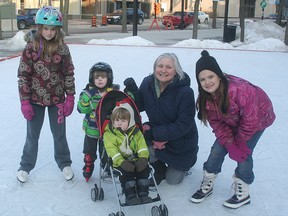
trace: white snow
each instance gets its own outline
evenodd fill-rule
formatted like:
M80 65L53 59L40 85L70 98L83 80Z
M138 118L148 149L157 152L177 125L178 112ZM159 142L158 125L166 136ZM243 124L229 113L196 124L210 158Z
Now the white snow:
M276 120L272 126L266 129L254 151L254 162L255 182L250 186L251 204L234 211L223 207L221 203L232 196L232 176L236 163L227 157L217 178L213 194L201 204L194 204L189 201L190 197L199 187L202 177L202 166L208 156L210 148L215 138L211 128L205 127L197 120L199 132L199 144L200 148L196 165L190 170L192 175L188 175L180 185L172 186L163 181L158 188L169 211L169 216L201 215L206 216L243 216L288 216L288 189L286 181L288 177L288 147L286 138L288 117L287 112L288 89L286 85L288 78L287 67L288 49L279 38L284 38L284 32L274 25L255 25L249 29L247 23L246 34L247 39L254 31L253 42L242 44L236 41L230 44L212 40L189 40L180 42L172 46L159 46L138 37L129 37L122 40L105 41L101 43L94 40L90 41L88 45L69 45L75 66L75 72L77 97L88 81L88 71L95 62L102 61L109 63L114 71L114 83L120 84L123 90L123 79L132 76L139 85L143 78L152 72L154 60L161 54L165 52L173 52L177 54L183 68L190 76L192 81L191 85L197 97L197 84L195 78L195 64L198 59L203 48L207 49L217 60L224 72L242 77L263 88L270 97L273 103L276 115ZM26 122L21 113L17 85L17 70L20 57L0 61L1 70L0 89L2 93L0 111L0 144L0 216L56 216L60 215L73 216L105 216L112 212L116 213L118 209L115 192L113 184L102 182L105 195L104 200L93 202L90 197L90 191L95 183L99 184L99 175L98 164L91 180L87 184L82 176L83 158L82 154L84 134L81 130L83 115L74 110L73 114L67 118L67 138L69 143L75 176L72 181L66 182L62 174L55 163L53 153L53 141L46 115L39 142L38 160L36 166L30 173L28 182L22 185L15 179L22 153L26 132ZM159 202L151 204L123 208L126 216L142 216L151 215L150 211L152 206L161 204ZM9 47L16 50L23 45L18 44L18 35L11 39ZM148 119L143 112L143 121ZM261 34L261 27L265 33Z

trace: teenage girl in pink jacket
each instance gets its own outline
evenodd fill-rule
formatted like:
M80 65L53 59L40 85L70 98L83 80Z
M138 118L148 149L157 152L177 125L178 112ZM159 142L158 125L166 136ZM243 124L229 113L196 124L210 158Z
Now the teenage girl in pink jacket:
M229 199L224 202L224 206L230 208L237 208L250 203L249 186L254 180L252 152L265 129L273 123L275 119L272 103L266 93L260 88L243 79L230 75L224 74L218 64L214 57L210 56L208 52L204 50L201 57L196 64L196 77L198 85L199 94L197 103L198 111L198 117L205 126L209 123L217 137L211 149L210 155L204 165L204 177L200 189L192 195L191 201L195 203L199 203L212 193L214 181L220 171L225 157L227 153L231 159L237 162L237 166L233 175L235 194Z

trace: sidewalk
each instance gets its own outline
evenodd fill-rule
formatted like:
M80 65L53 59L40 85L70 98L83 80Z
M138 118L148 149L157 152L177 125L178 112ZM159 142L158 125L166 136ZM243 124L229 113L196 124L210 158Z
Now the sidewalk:
M133 36L133 25L127 25L128 33L122 33L121 31L122 25L113 25L101 26L101 23L97 24L97 27L91 27L91 20L69 20L69 36L65 36L65 41L69 43L86 43L93 39L101 39L110 40L119 39L127 37ZM142 25L138 25L137 36L153 42L158 45L172 45L178 42L183 40L192 39L193 25L191 25L182 30L175 28L175 30L165 30L160 20L158 20L158 24L160 28L160 32L157 28L155 24L150 29L153 19L146 19ZM222 40L223 34L222 23L219 22L216 29L212 29L211 25L207 25L203 24L198 26L198 40L209 39ZM77 33L76 30L81 28L81 32Z
M111 40L120 39L133 36L133 25L127 25L127 33L121 33L122 25L113 25L101 26L101 23L97 23L97 27L91 27L91 20L87 19L75 19L73 20L69 20L69 35L64 38L66 43L87 44L90 40L95 39ZM175 30L164 30L164 27L159 20L158 24L160 28L160 32L156 27L156 25L152 26L151 30L149 30L152 23L153 19L148 19L140 26L138 26L137 35L138 36L149 41L153 42L157 45L169 46L184 40L192 39L193 27L192 25L182 30L176 28ZM199 25L197 39L202 40L207 39L211 39L218 40L222 41L223 34L223 30L220 26L215 29L211 29L211 25ZM0 41L0 57L4 57L11 56L17 54L23 50L18 50L12 51L9 49L5 48L5 44L14 36L10 35L11 36Z

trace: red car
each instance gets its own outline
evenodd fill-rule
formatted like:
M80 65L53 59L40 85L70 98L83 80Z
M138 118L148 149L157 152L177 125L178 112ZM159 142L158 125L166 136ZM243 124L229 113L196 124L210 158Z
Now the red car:
M175 11L173 15L169 15L163 16L162 23L165 27L167 25L169 26L172 21L173 26L179 26L180 28L181 20L181 16L182 12L180 11ZM191 12L183 12L183 27L190 26L188 25L193 24L193 13Z

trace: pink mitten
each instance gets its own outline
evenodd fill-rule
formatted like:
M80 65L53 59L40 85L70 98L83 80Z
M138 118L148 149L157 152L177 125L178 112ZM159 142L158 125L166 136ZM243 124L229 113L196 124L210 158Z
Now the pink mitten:
M155 149L159 149L160 150L165 148L165 143L166 145L167 141L161 142L156 141L152 141L153 143L153 148Z
M74 105L74 101L75 97L72 95L68 95L66 98L66 100L64 104L64 108L63 113L65 117L70 116L73 111Z
M237 162L244 162L247 158L247 154L239 149L237 147L235 144L231 144L227 146L225 146L229 154L229 157Z
M249 147L248 149L247 142L243 140L238 137L236 137L235 140L237 146L239 150L240 150L245 153L249 155L250 154L252 154L252 151Z
M29 121L31 121L35 114L34 113L33 107L32 106L29 100L25 100L21 101L21 110L24 117L26 119Z

